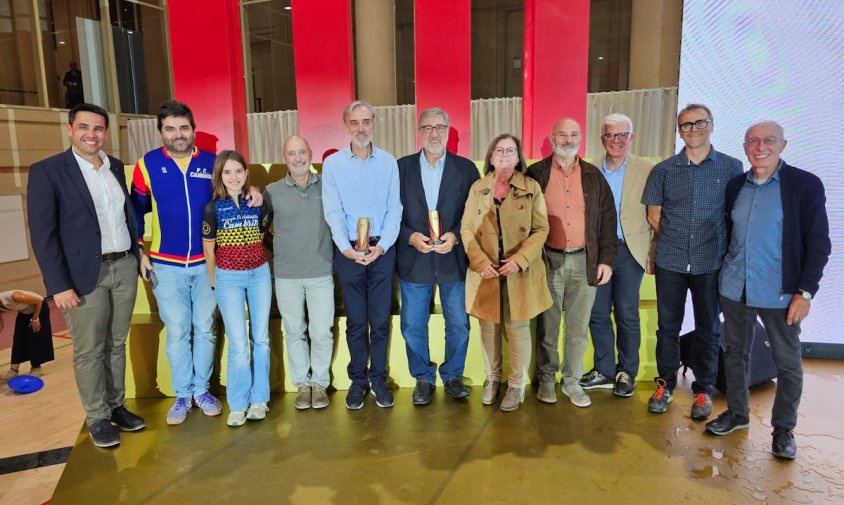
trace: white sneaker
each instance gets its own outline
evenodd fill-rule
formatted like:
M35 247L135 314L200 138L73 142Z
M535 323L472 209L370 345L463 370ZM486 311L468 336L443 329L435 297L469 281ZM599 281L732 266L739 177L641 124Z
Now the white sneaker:
M266 403L261 403L257 404L250 404L246 414L246 419L251 420L262 420L266 418L266 413L269 409Z
M244 425L246 421L246 411L234 411L229 414L227 421L228 426L233 427L238 427Z

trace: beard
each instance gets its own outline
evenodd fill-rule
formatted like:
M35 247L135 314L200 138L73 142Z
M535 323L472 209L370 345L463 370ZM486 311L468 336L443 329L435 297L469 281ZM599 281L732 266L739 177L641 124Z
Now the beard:
M183 137L183 138L174 139L172 142L164 142L166 148L169 152L174 153L189 153L193 151L194 145L194 139L192 138ZM183 149L178 148L175 144L179 141L186 141L186 147Z
M564 160L568 162L572 161L576 155L579 147L572 143L557 144L556 142L552 142L552 146L553 152Z
M445 152L448 139L447 135L446 137L442 138L440 144L428 144L424 146L425 151L429 153L434 156L440 156Z
M372 135L367 135L361 139L359 135L353 135L351 139L352 143L357 147L361 149L365 149L365 148L369 147L372 142Z

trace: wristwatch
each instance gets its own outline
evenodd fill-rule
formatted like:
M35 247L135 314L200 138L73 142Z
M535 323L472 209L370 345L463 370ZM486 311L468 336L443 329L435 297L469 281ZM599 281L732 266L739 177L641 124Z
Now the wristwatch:
M812 300L813 297L812 296L808 291L802 290L798 290L803 298L807 300Z

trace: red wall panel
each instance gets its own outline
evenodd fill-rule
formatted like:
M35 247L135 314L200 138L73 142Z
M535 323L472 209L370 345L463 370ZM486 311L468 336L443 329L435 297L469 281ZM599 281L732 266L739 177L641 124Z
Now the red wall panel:
M588 67L589 18L590 0L524 0L523 110L523 137L525 153L528 158L547 157L551 152L550 143L548 138L554 121L561 117L571 117L578 121L585 132ZM586 142L585 137L581 143L581 155L585 150Z
M342 109L355 98L353 63L351 4L349 0L292 0L293 24L293 38L299 135L307 139L314 153L314 161L320 162L325 151L329 149L339 149L348 145L349 139L342 121Z
M463 156L471 158L471 0L432 1L428 0L414 0L415 82L417 119L422 110L432 107L442 107L449 114L451 126L448 149Z
M236 149L249 158L240 18L238 0L178 0L167 3L172 66L175 98L188 104L193 111L197 125L197 145L208 150ZM152 79L160 76L147 76Z

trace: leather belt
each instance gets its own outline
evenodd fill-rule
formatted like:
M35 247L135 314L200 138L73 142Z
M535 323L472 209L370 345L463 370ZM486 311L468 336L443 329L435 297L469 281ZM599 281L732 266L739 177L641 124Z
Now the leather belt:
M585 247L576 249L568 249L568 250L553 248L545 245L545 249L559 254L568 255L578 254L584 252L585 252Z
M109 263L114 262L127 256L131 253L128 250L126 251L118 252L106 253L102 255L102 262Z

